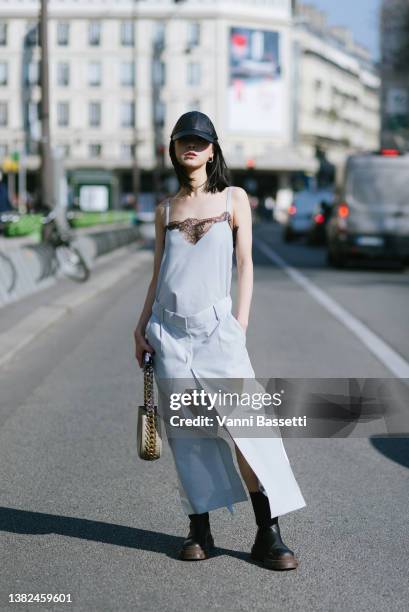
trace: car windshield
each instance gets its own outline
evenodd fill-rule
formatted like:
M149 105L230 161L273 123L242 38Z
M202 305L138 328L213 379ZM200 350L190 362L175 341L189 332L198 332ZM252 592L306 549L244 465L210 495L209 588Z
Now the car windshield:
M401 205L409 201L409 169L400 165L396 167L381 167L378 163L377 166L357 168L352 171L350 178L350 193L356 201L366 204L377 205Z
M317 205L322 201L331 202L333 197L331 193L327 191L316 191L314 192L300 192L295 194L295 203L297 210L302 211L313 211Z

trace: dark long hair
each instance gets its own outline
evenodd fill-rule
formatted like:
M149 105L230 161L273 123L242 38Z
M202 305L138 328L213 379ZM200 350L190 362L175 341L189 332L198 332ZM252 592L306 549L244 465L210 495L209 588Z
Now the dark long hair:
M204 191L213 193L223 191L226 187L230 185L231 181L230 173L223 156L221 148L217 141L213 145L213 161L206 164L207 180L204 186ZM179 182L180 186L186 188L189 194L192 189L192 180L189 176L184 167L178 162L175 151L175 145L172 139L169 145L169 154Z

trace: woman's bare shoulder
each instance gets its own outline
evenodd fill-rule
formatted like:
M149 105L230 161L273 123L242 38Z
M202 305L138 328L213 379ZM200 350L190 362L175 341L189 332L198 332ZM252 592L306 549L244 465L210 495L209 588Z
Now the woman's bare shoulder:
M245 189L239 186L234 186L233 184L230 188L232 192L232 198L236 200L237 201L244 201L248 200L248 195Z
M245 189L241 187L237 186L231 186L232 196L232 206L233 220L234 226L238 228L241 225L245 225L250 217L250 201L247 193Z
M170 198L167 197L159 202L156 207L156 214L162 219L166 218L165 217L166 211L166 206L169 204Z
M245 207L250 205L249 197L245 189L239 186L231 186L232 197L233 211L239 211Z
M162 209L163 210L170 201L170 197L166 197L158 203L157 207Z

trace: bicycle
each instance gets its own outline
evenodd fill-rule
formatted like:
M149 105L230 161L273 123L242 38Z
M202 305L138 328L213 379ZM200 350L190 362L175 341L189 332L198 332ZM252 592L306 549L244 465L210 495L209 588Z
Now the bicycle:
M41 235L42 242L53 247L59 267L65 276L71 279L79 282L83 282L87 281L90 275L90 270L85 261L81 253L76 247L72 246L72 234L68 228L62 229L55 211L51 210L42 220ZM69 225L68 217L65 214L65 219Z

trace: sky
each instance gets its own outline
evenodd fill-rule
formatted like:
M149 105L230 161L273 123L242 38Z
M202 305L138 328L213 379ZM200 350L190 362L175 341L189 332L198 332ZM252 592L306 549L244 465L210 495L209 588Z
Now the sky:
M335 25L345 26L352 30L355 40L369 49L373 58L378 60L379 56L379 51L378 14L381 0L306 0L306 3L311 4L326 12L328 17L328 24Z

